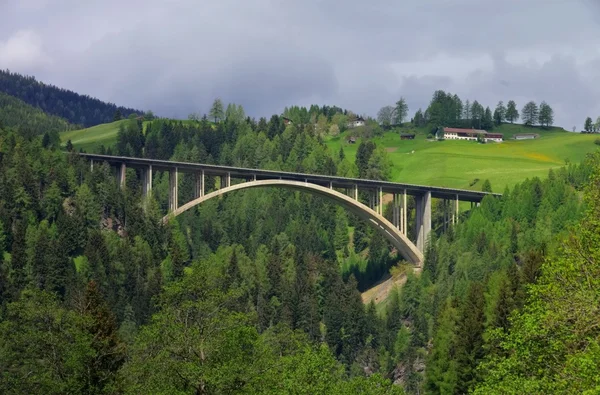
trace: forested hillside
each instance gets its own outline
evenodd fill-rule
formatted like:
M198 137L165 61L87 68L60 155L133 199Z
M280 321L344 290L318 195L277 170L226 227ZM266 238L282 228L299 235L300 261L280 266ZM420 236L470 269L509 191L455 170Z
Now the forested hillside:
M0 127L13 128L19 131L22 136L29 137L46 134L53 135L55 139L58 139L58 133L78 128L78 126L69 124L65 119L55 116L49 115L37 108L33 107L14 97L0 93Z
M369 225L321 197L279 189L247 190L210 201L163 225L160 220L167 211L169 175L155 171L151 198L142 199L140 176L130 168L122 190L108 165L90 166L74 154L60 153L58 142L41 136L25 138L13 128L0 128L0 392L5 393L314 393L350 394L435 393L519 393L521 387L533 393L566 392L574 384L581 391L598 385L595 373L598 366L597 261L596 250L600 154L549 173L547 179L531 179L503 192L502 198L486 198L480 206L462 214L459 223L443 233L446 206L435 200L433 207L433 230L422 274L408 273L405 285L392 293L384 305L363 305L360 294L402 259ZM158 120L143 125L140 119L121 121L115 147L99 149L113 154L388 180L392 167L387 152L368 138L379 131L374 124L360 128L363 138L351 160L342 149L330 151L322 136L344 125L351 114L315 106L310 109L292 108L285 111L290 124L277 115L256 122L234 107L214 119L185 122ZM191 199L194 181L184 173L178 182L181 202ZM206 190L218 188L219 179L207 177Z
M98 99L37 81L34 77L26 76L6 70L0 70L0 92L13 96L32 106L36 107L47 113L63 118L74 124L89 126L110 122L114 119L115 114L119 111L122 117L126 117L133 113L142 114L143 111L122 107L118 107L114 104L104 102Z

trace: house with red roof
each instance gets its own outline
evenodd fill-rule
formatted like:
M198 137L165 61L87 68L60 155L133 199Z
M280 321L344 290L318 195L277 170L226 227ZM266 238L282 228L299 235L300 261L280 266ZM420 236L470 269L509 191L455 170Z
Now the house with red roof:
M443 130L444 132L444 139L449 140L472 140L476 141L480 135L485 142L503 142L503 134L499 133L490 133L484 130L476 129L472 129L450 128L445 127Z

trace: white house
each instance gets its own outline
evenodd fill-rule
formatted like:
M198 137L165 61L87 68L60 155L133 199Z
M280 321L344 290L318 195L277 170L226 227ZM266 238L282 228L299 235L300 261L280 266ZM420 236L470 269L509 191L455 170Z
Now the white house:
M444 128L444 139L451 140L471 140L476 141L479 135L487 142L503 142L503 134L499 133L489 133L485 130L473 129L449 128Z
M365 124L365 120L361 117L357 117L357 118L348 122L347 125L348 128L352 128L362 126L366 125Z

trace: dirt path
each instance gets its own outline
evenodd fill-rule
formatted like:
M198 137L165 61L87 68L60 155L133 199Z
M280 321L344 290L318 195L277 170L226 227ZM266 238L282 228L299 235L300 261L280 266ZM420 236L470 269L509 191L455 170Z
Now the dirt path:
M362 298L364 304L367 304L374 300L376 305L383 302L388 296L394 286L402 286L406 281L407 276L406 273L401 273L400 275L394 276L389 275L371 288L361 294ZM414 273L421 273L421 267L413 269Z

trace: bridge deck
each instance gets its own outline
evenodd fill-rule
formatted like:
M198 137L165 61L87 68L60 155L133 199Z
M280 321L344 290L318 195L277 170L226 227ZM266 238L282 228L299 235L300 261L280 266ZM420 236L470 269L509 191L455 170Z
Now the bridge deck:
M420 196L427 192L431 192L431 197L446 199L457 199L462 201L479 202L487 195L500 196L500 194L449 188L362 179L279 171L212 165L141 158L126 157L81 153L81 156L91 160L113 164L124 164L128 167L147 167L151 165L153 169L166 171L177 167L177 172L185 172L196 173L202 171L207 175L221 176L229 173L231 178L249 179L254 177L258 180L271 179L278 179L308 182L323 186L331 185L335 188L352 188L356 185L360 190L381 188L386 193L406 193L410 195Z

